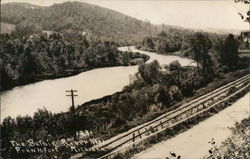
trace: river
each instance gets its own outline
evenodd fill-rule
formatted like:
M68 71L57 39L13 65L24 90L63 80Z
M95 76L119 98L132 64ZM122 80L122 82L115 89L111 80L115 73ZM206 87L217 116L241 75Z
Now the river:
M181 158L190 159L201 159L208 155L208 151L212 146L208 143L213 137L218 147L224 140L230 136L231 132L228 127L234 126L235 122L239 122L245 118L249 117L250 112L249 108L250 94L248 93L243 97L236 102L231 106L223 110L209 118L201 122L197 125L190 129L170 139L156 144L147 150L135 155L132 159L147 159L151 158L164 159L168 156L170 156L170 152L174 152L178 155L181 155Z
M45 107L48 110L54 113L63 112L68 110L71 104L71 100L68 96L67 98L65 90L72 89L78 90L78 97L75 98L75 103L79 104L108 95L112 94L123 89L123 87L129 84L129 75L133 75L137 72L138 66L122 66L118 67L114 67L100 68L80 73L80 74L69 77L50 80L46 80L39 82L22 86L16 87L12 89L1 93L1 120L8 116L15 117L19 115L25 115L27 114L32 116L34 112L41 108ZM177 56L171 56L161 55L154 53L138 50L133 47L120 47L119 50L124 51L130 50L133 52L138 52L149 55L151 59L147 62L150 62L155 59L158 60L161 65L168 64L174 60L178 60L182 66L186 66L194 62L191 60L186 58L182 58Z

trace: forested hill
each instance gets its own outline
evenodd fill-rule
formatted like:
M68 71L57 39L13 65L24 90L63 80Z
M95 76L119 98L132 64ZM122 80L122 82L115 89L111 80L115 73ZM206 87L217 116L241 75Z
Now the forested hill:
M167 26L157 26L137 19L123 14L116 11L85 3L81 2L64 2L66 3L56 4L49 7L45 7L37 6L25 3L14 3L2 4L1 8L2 8L1 14L2 22L16 25L16 31L20 34L25 35L40 32L44 30L56 31L64 33L80 33L84 32L90 35L98 36L104 38L113 38L113 40L141 40L142 37L153 35L159 32L163 29L165 30L170 29L175 30L178 32L188 31L185 29Z

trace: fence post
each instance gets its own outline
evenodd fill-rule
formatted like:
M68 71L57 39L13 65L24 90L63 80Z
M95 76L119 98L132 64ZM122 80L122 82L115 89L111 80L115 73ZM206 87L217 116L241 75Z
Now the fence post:
M163 124L161 120L160 123L163 130Z
M133 133L133 142L135 142L135 133Z
M146 129L145 134L145 135L149 135L150 134L147 128L145 126L145 131Z
M138 129L138 133L141 139L142 139L142 136L139 130Z
M150 126L150 132L153 133L154 131L152 126Z

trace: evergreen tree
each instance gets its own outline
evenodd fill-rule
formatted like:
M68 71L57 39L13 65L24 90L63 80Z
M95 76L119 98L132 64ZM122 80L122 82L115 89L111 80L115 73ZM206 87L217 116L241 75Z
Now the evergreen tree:
M220 53L220 60L222 64L226 65L231 69L237 65L239 59L238 50L239 45L237 41L234 37L234 35L230 34L224 42Z

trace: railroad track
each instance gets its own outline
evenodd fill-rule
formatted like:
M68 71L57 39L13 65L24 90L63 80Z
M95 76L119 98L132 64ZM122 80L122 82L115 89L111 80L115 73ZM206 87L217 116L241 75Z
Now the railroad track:
M155 134L165 130L167 128L173 127L173 126L191 118L210 109L212 106L217 105L222 102L226 99L231 96L236 92L249 87L249 83L250 75L248 74L236 80L214 90L187 103L182 105L178 108L174 110L164 114L151 121L131 129L128 131L103 142L102 145L98 145L99 149L100 148L108 149L107 153L100 157L100 159L106 158L110 158L111 155L115 153L128 146L132 144L137 143Z
M179 108L170 112L167 113L153 120L138 127L137 128L127 132L125 134L111 140L107 143L101 146L101 148L106 148L110 149L110 152L114 151L114 150L119 148L126 144L133 142L134 142L138 139L142 139L144 134L145 135L147 136L150 132L154 132L156 127L162 127L162 129L168 125L178 122L178 118L186 118L188 113L191 117L194 112L193 108L196 108L198 110L207 109L209 105L211 105L217 101L219 101L226 97L228 95L228 91L232 88L239 89L246 84L250 83L249 82L249 75L246 75L241 78L227 84L219 88L212 91L207 94L197 98L183 105ZM100 158L103 158L108 157L108 155L105 155Z

